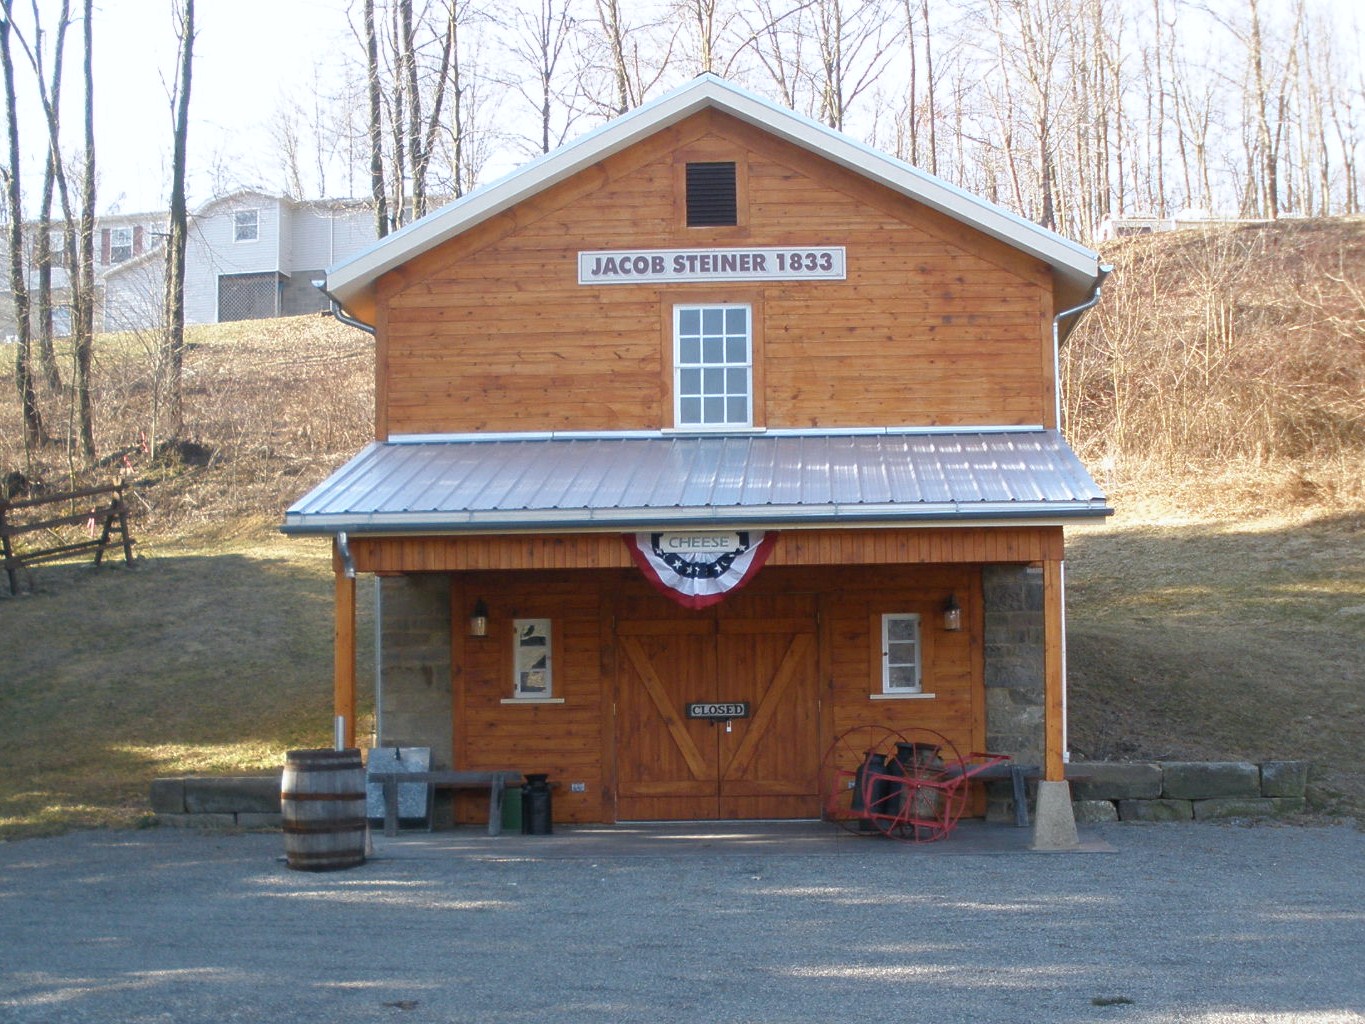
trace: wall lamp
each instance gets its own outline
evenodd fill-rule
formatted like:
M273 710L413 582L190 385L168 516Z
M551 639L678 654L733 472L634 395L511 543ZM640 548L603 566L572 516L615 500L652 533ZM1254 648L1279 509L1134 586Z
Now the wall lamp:
M475 604L468 621L468 636L473 637L483 637L487 635L489 611L483 599L478 599Z
M962 609L957 600L955 594L951 594L943 606L943 627L946 632L957 632L962 630Z

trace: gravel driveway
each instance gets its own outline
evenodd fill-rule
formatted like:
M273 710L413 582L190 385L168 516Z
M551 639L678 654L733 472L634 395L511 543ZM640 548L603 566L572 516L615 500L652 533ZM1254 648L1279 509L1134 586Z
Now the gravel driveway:
M831 833L812 823L695 835L686 830L489 837L470 832L375 837L376 856L360 868L320 875L287 870L279 834L199 834L170 829L85 833L0 844L0 1022L651 1022L826 1022L838 1021L1011 1022L1365 1022L1365 834L1347 826L1111 825L1085 831L1088 853L1044 854L1025 852L1007 831L965 828L946 843L917 845Z

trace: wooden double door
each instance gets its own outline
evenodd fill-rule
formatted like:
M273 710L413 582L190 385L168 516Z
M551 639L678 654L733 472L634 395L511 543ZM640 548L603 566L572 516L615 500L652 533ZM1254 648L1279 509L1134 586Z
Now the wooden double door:
M817 817L820 812L818 655L815 596L808 594L742 594L698 613L682 610L657 597L642 598L617 615L616 762L618 820L683 820Z

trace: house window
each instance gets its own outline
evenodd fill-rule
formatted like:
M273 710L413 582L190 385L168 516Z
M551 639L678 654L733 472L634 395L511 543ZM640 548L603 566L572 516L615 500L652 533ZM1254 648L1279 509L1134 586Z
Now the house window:
M752 425L751 308L746 305L690 305L674 307L675 425L680 428L722 429L732 427L746 427Z
M738 224L736 164L732 162L691 162L686 165L686 186L687 226L732 226Z
M514 648L513 653L514 675L514 698L519 699L549 699L553 697L551 649L551 619L515 619L513 623L514 629Z
M235 242L242 242L257 241L259 233L259 211L254 210L242 210L234 212L233 238Z
M920 650L920 616L916 614L897 613L882 615L881 620L881 640L882 694L889 696L920 694L922 690Z
M110 229L110 239L109 260L110 264L118 264L131 259L133 255L134 235L132 227L118 227Z

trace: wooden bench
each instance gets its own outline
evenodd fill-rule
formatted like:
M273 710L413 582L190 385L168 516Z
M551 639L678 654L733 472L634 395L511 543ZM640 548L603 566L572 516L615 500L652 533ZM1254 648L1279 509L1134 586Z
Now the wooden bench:
M379 772L369 775L368 780L382 785L384 808L384 836L396 836L398 829L398 786L402 783L424 783L435 789L487 789L490 794L488 834L496 837L501 831L503 800L507 786L520 784L522 777L520 772L508 770L490 771L434 771L412 772Z

